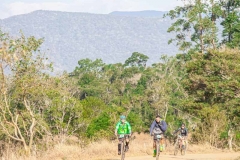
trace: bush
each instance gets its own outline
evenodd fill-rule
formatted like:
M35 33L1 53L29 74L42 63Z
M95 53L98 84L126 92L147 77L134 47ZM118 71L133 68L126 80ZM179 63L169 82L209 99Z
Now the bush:
M93 139L98 138L96 139L101 138L107 136L107 137L109 136L111 132L109 132L109 127L111 123L110 122L110 116L106 113L102 113L99 117L95 118L90 124L87 129L86 134L88 138L95 138ZM98 132L102 132L101 133L99 136ZM95 136L97 137L94 137Z

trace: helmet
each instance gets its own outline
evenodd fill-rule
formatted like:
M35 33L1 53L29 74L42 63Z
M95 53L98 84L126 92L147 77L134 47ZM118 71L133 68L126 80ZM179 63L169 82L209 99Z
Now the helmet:
M127 118L123 115L121 115L120 118L121 120L125 120Z
M185 128L185 124L183 122L181 126L184 126Z

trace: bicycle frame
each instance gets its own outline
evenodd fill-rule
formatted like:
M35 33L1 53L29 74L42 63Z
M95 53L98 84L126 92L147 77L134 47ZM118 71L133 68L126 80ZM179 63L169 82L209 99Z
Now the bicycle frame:
M163 144L163 135L153 135L157 138L156 141L156 160L159 160L160 150L160 146L164 145Z
M128 135L121 134L120 136L119 134L119 138L121 141L121 160L124 160L125 156L125 150L126 138Z
M178 143L180 147L183 145L187 145L182 143L187 143L185 141L185 137L179 135L178 138Z
M185 153L185 148L183 148L183 145L186 147L186 143L185 141L185 137L184 137L180 135L179 134L175 145L174 155L177 155L178 150L180 149L181 150L181 154L184 155ZM183 143L184 143L185 143L184 145Z

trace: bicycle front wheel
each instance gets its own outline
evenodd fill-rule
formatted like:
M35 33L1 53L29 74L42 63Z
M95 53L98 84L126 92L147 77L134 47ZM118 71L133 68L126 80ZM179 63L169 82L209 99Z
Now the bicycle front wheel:
M160 147L159 143L157 143L156 150L156 160L159 160L160 151Z
M181 155L185 155L186 149L186 145L182 145L181 150Z
M121 147L121 160L124 160L125 156L125 147L124 142L122 142Z
M176 142L174 149L174 155L176 156L178 152L178 148L179 150L178 145Z

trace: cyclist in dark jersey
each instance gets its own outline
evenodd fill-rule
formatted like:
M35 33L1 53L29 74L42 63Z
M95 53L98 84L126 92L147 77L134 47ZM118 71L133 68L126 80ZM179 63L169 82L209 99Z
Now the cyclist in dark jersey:
M186 146L187 148L188 140L187 142L188 134L187 127L186 129L184 122L181 126L181 128L177 129L173 134L179 133L184 139Z
M182 136L186 137L187 139L188 133L188 132L185 126L185 124L182 124L181 127L182 128L180 128L173 133L174 134L178 133L178 131L181 135Z

